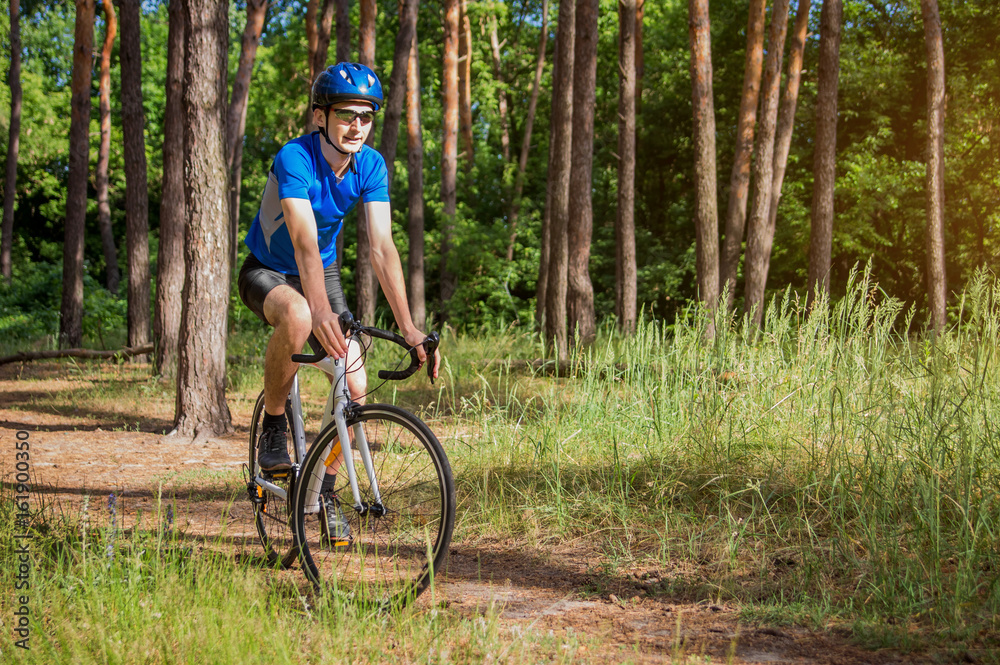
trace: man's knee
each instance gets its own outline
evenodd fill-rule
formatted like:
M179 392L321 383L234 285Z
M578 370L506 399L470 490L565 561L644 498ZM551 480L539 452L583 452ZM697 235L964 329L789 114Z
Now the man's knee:
M274 324L275 328L284 330L293 337L308 337L312 327L311 313L305 299L297 294L277 294L273 302L266 302L268 318Z

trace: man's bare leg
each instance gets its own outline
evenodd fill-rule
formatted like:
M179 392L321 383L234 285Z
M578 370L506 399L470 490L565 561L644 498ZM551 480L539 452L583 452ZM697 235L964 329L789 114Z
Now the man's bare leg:
M286 401L299 365L291 361L292 354L300 353L311 332L311 318L309 308L304 297L290 286L284 285L275 288L269 292L263 304L264 315L275 327L265 352L264 388L265 412L276 417L284 414Z

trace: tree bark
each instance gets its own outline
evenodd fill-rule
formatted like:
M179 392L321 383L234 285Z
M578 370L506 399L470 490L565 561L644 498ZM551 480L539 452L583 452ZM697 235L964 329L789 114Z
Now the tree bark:
M816 111L816 140L814 158L814 188L813 193L808 275L808 299L812 299L816 290L828 293L831 261L835 182L837 109L839 66L839 53L842 7L841 0L824 0L821 13L819 69L818 73Z
M768 217L768 228L776 228L777 215L794 125L798 93L800 85L804 53L808 31L808 24L811 0L799 0L791 45L789 51L787 81L780 108L774 157L774 171Z
M317 19L319 11L319 0L308 0L306 9L305 26L307 45L307 55L309 71L309 82L314 81L318 72L316 68L316 57L318 42Z
M464 145L466 161L470 164L474 164L474 144L472 130L471 92L471 45L472 37L471 24L467 12L467 0L461 0L460 9L459 64L459 97L460 131Z
M552 189L548 216L550 231L548 265L548 284L545 303L545 330L548 342L559 360L568 358L567 316L569 202L573 131L574 100L573 95L576 17L576 0L565 0L560 2L556 41L556 64L551 117L551 145L547 187ZM634 29L634 12L632 18Z
M95 8L95 0L76 0L76 11L71 89L71 118L69 134L70 151L68 177L61 305L60 345L64 347L78 347L82 345L83 286L83 259L89 161L89 126L91 109L90 96Z
M335 4L336 38L336 59L338 63L351 60L351 39L350 6L349 0L334 0Z
M645 0L637 0L635 36L636 52L636 113L641 115L644 69L643 29L644 15L644 8Z
M413 30L407 67L408 201L409 212L408 235L409 239L407 292L412 318L416 327L422 330L426 323L424 249L423 151L418 42L415 29Z
M498 104L501 139L501 152L505 166L510 162L510 143L507 96L506 85L503 78L500 44L497 31L497 20L495 14L491 13L489 17L489 34L495 79L498 85Z
M240 58L233 83L226 124L227 132L226 146L227 150L227 163L230 175L230 217L229 221L230 243L230 261L232 266L236 265L239 240L239 225L242 172L243 141L245 130L248 96L254 62L264 23L268 4L267 0L247 0L247 19L241 42Z
M374 324L378 291L377 279L371 261L371 245L368 233L368 222L364 204L362 200L357 207L357 250L356 268L357 314L364 323ZM377 13L375 0L361 0L360 5L359 40L359 62L371 68L375 66L376 13ZM374 147L375 132L373 127L366 141L367 146Z
M937 0L921 0L921 5L927 57L927 73L928 133L927 144L926 187L927 231L926 235L928 299L933 329L938 334L943 333L946 327L947 283L945 264L944 211L944 125L946 96L942 29L938 8Z
M763 318L764 296L775 229L769 226L770 197L773 183L774 149L779 101L782 60L785 38L787 31L788 0L775 0L768 38L768 51L763 82L760 121L760 131L757 138L756 157L753 169L753 201L747 231L745 311L752 314L754 323L759 326Z
M635 44L636 0L619 0L619 102L618 106L619 124L618 149L619 160L618 177L618 204L616 234L616 302L615 311L621 330L628 335L635 332L637 321L637 274L634 215L635 163L636 140L635 135L635 93L636 89Z
M593 217L592 202L592 167L593 159L594 111L596 96L596 78L599 0L580 0L577 7L574 59L572 151L568 216L568 276L567 309L569 333L578 335L581 343L590 344L596 337L596 320L593 288L589 273L589 262L592 238Z
M110 292L117 293L120 279L116 247L112 227L109 193L108 169L109 165L111 124L110 81L111 56L117 30L117 20L113 3L109 0L103 0L102 5L106 19L106 31L101 56L99 81L100 141L95 177L95 186L98 205L98 221L106 267L106 286Z
M155 366L158 373L169 377L175 374L178 354L178 339L182 308L182 300L176 296L184 290L184 229L186 214L184 187L184 53L185 33L183 0L176 0L168 4L168 34L166 88L164 116L163 169L156 293L154 313L154 333L156 340Z
M121 0L121 95L126 185L126 245L128 281L127 294L128 345L133 348L151 341L150 293L151 282L149 265L147 168L144 135L145 125L141 84L142 78L141 49L140 0Z
M232 432L231 416L225 399L227 320L229 273L227 232L228 220L228 175L225 140L225 118L227 103L228 2L224 0L186 0L184 117L185 123L185 195L188 217L184 243L186 273L183 292L184 306L180 331L175 431L182 436L200 439Z
M763 42L766 13L766 0L750 0L745 66L736 140L736 147L730 181L728 205L725 226L725 234L720 265L720 290L727 289L727 307L731 308L735 299L736 280L741 252L746 216L747 197L749 189L751 160L763 62Z
M542 7L542 21L537 52L535 73L532 85L520 153L518 168L513 191L509 221L510 237L506 257L508 262L512 261L514 252L524 179L529 155L542 74L544 69L546 48L548 41L548 0L543 0ZM545 261L547 261L547 255L543 254Z
M310 105L306 108L305 119L306 132L311 132L317 129L311 110L311 96L312 84L315 80L317 75L316 64L316 54L318 42L317 27L317 19L319 0L307 0L304 28L305 26L307 51L307 64L309 76L310 96Z
M317 23L317 45L314 62L313 69L317 74L326 68L329 50L333 20L335 9L335 0L324 0L322 13Z
M20 71L21 61L21 48L19 8L20 0L10 0L9 10L10 14L10 30L11 58L8 73L8 81L11 97L11 103L8 148L7 148L2 226L0 230L0 275L9 284L12 272L13 219L16 185L22 103L22 92Z
M418 0L402 0L400 7L400 26L395 43L392 72L389 81L388 94L386 99L383 124L379 149L385 160L388 172L389 189L392 189L400 123L404 101L407 95L408 64L410 60L419 6Z
M459 0L445 0L443 69L442 88L444 103L441 190L443 209L441 236L441 312L446 316L449 302L457 287L456 277L452 264L451 248L457 205L457 149L459 125L459 96L458 47L460 27L460 9Z
M337 63L351 61L351 35L350 12L350 0L332 0L335 4L335 20L336 38L335 55ZM336 241L337 245L336 253L339 268L343 266L344 244L344 233L342 232L337 237Z

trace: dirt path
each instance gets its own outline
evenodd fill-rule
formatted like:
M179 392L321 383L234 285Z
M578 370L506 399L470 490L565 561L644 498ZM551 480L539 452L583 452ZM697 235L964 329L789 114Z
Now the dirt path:
M173 525L187 537L211 544L223 533L249 554L259 551L241 472L246 454L246 429L251 405L246 398L231 401L234 421L245 425L228 437L192 444L161 435L169 426L170 406L159 402L123 404L110 393L106 404L91 394L84 400L80 391L100 390L100 379L65 378L65 373L32 368L30 382L12 368L0 369L0 478L8 483L13 465L13 443L18 430L28 431L37 496L63 512L107 511L108 497L114 493L116 514L129 527L139 520L163 519L169 503ZM740 621L736 606L683 602L651 591L657 571L628 571L611 580L594 575L595 554L573 546L526 551L515 543L454 543L448 567L436 591L450 609L470 618L493 611L513 634L530 629L558 635L572 633L582 637L578 661L608 663L627 661L642 663L699 662L835 664L932 662L913 655L866 651L851 645L845 632L815 633L803 628L756 626ZM142 419L130 423L123 413L145 413ZM108 422L120 423L118 431L106 431Z

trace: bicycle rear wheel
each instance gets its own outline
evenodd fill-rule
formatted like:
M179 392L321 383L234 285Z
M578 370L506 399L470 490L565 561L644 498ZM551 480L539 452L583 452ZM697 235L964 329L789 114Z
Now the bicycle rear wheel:
M249 438L249 458L250 480L248 491L253 507L255 524L268 564L287 568L294 564L299 552L295 546L291 514L292 498L295 486L295 469L273 473L262 471L257 463L257 442L261 432L264 413L264 395L262 391L257 400L252 417ZM285 491L285 498L260 486L256 481L257 477L272 484ZM292 414L290 399L286 404L286 414Z
M338 458L341 448L335 423L324 429L308 452L295 497L294 523L296 539L305 574L317 587L339 593L357 601L385 607L405 605L426 589L444 564L455 520L455 491L450 466L442 446L427 426L419 418L395 406L374 404L358 407L347 424L353 438L356 426L362 428L369 445L382 503L378 505L359 453L353 452L363 506L361 512L351 506L353 499L345 469L338 472L335 493L351 528L351 541L347 547L339 547L326 536L324 509L307 514L322 504L314 488L320 475Z

